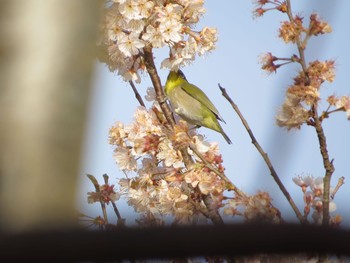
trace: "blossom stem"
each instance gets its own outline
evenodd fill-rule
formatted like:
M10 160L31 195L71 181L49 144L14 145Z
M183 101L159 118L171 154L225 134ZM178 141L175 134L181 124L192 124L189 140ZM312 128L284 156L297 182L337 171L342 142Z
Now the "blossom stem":
M117 220L118 225L124 225L125 219L122 218L120 213L114 201L112 200L110 200L112 204L114 211L116 214L118 221ZM105 184L108 185L109 177L107 174L104 174L103 176Z
M114 201L111 201L111 203L113 207L113 209L116 214L118 220L117 221L117 225L120 226L124 226L125 224L125 219L121 217L121 215Z
M87 176L90 180L94 186L95 188L96 193L100 193L100 186L97 180L93 175L87 174ZM102 209L104 220L105 224L108 225L108 218L106 210L106 207L104 201L100 198L101 209Z
M286 62L276 65L276 67L280 67L291 63L295 63L293 61L290 61Z
M319 116L320 121L321 121L326 118L328 118L330 114L341 111L344 111L345 109L346 108L342 107L329 111L330 106L329 108L328 106L328 109L322 113L320 117Z
M263 158L269 169L271 175L279 187L291 206L295 213L301 223L306 223L305 219L299 210L291 196L283 184L273 166L272 163L267 154L262 148L256 139L251 129L238 107L233 101L224 88L219 84L218 84L223 96L226 98L239 117L242 123L246 129L252 141L252 143L256 148Z
M309 78L307 74L307 69L305 61L305 56L304 51L305 47L301 44L301 39L298 37L296 41L297 45L298 51L300 58L299 62L301 66L304 73L306 74L307 82L309 82ZM295 23L292 13L291 5L290 0L286 0L287 8L287 14L289 19L291 23Z

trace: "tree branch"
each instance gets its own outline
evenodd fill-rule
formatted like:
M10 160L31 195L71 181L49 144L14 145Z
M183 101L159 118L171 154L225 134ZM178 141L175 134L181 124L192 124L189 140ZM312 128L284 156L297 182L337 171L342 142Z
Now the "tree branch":
M291 196L283 184L275 170L268 156L264 151L256 139L250 127L240 111L238 107L233 101L227 93L225 89L219 84L218 84L223 96L226 98L239 117L241 121L248 133L252 141L252 143L256 148L263 158L269 169L271 175L288 201L295 213L301 223L305 223L305 220L295 203Z
M328 153L326 139L325 135L323 130L322 123L318 117L318 115L317 110L315 105L313 105L313 115L314 125L317 135L319 142L320 148L320 152L322 156L323 161L323 165L325 169L325 175L323 181L324 185L323 200L323 216L322 223L323 225L327 225L329 224L330 216L329 212L330 192L330 183L333 172L334 173L335 169L333 164L333 160L330 160Z
M312 115L313 125L315 128L319 142L320 150L323 159L323 163L325 170L324 184L323 199L323 215L322 224L327 225L329 224L330 214L329 216L330 189L330 185L331 177L335 169L333 165L333 160L331 161L328 154L326 140L322 125L322 117L323 116L319 117L317 111L317 101L311 107L310 111ZM296 43L300 59L299 62L302 68L305 78L305 85L310 85L310 80L308 75L305 57L304 53L306 41L302 44L300 37L298 37ZM295 22L293 17L290 0L286 0L287 6L287 14L291 23Z
M169 106L166 102L165 96L157 70L155 65L153 56L152 47L148 46L143 48L144 54L145 64L149 75L153 84L156 94L156 98L168 123L169 129L172 130L176 124ZM213 207L209 199L212 197L208 196L202 201L204 201L208 210L208 214L213 223L217 224L222 223L222 219L216 208ZM184 161L186 168L190 168L194 163L194 162L190 156L187 151L187 147L182 147L180 151Z
M175 122L170 109L167 103L166 102L165 95L162 86L161 81L157 72L156 65L155 67L153 56L152 47L148 46L144 47L144 53L145 63L148 73L150 77L156 93L156 99L158 102L168 123L172 128L175 126Z

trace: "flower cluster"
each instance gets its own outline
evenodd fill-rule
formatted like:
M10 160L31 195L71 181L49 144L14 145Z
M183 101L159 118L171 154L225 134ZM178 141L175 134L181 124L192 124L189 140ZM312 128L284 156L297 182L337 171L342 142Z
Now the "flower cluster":
M272 200L270 196L267 192L258 192L257 194L250 196L241 196L230 199L225 204L224 213L228 215L241 215L245 218L246 222L257 222L262 223L260 222L273 223L281 223L281 216L279 210L272 206Z
M189 131L186 122L180 122L172 132L162 126L155 112L157 106L147 111L144 107L139 107L135 113L135 121L129 125L124 125L118 121L110 130L110 144L116 147L114 157L120 169L126 172L136 172L136 176L119 181L121 193L125 195L129 204L139 213L161 221L162 216L170 215L175 217L176 222L183 223L188 223L200 214L201 209L205 209L202 202L202 195L210 195L214 201L221 202L223 193L226 189L224 181L204 165L202 161L188 148L190 144L197 148L207 161L216 167L219 171L223 171L222 160L217 143L209 143L203 140L202 136L194 134L193 131ZM185 167L179 147L180 143L182 147L187 145L188 152L197 162L191 167Z
M105 220L105 219L100 216L92 217L89 216L81 213L79 213L78 216L79 221L85 224L87 228L88 227L92 227L97 228L101 230L105 229L108 224Z
M293 21L285 21L281 23L281 26L279 30L279 37L283 39L285 43L296 43L300 40L301 36L302 33L305 32L305 28L303 26L303 18L298 16L295 16Z
M276 117L276 122L280 127L284 127L289 130L295 128L299 129L303 123L309 123L309 119L313 117L311 111L317 105L320 98L320 88L324 81L332 82L335 77L335 62L332 60L320 61L316 60L311 62L307 65L303 53L310 37L331 32L331 28L328 23L322 21L317 14L310 14L309 26L304 26L303 17L297 16L293 17L289 15L289 21L282 22L279 31L279 37L283 39L286 43L293 43L298 46L299 56L295 54L288 58L280 58L270 53L267 53L261 57L262 69L269 73L276 72L278 68L290 63L298 63L301 67L299 74L295 77L293 85L289 86L286 92L286 98ZM261 7L269 4L273 4L281 7L286 2L272 1L258 1L258 5ZM287 8L276 8L282 12L288 12L288 6L284 6Z
M101 37L100 46L102 55L100 59L107 64L111 71L117 71L126 81L133 80L140 83L140 72L145 69L143 47L160 48L167 45L170 48L169 57L163 60L162 66L171 69L175 69L194 60L196 55L201 55L214 49L217 38L215 29L206 27L200 31L194 31L193 28L205 11L203 6L204 0L178 0L174 1L162 0L112 0L107 6L101 28Z
M284 40L285 43L291 43L296 44L303 50L305 49L307 44L310 37L332 32L331 26L327 23L321 20L317 14L311 14L308 27L305 27L303 23L303 17L296 16L290 21L283 21L279 29L279 37ZM269 73L275 72L280 67L287 64L295 62L302 64L301 58L296 55L294 55L289 58L279 58L275 56L270 53L265 53L261 58L262 69ZM326 70L330 67L334 67L334 61L326 61L325 63L330 65L325 65ZM314 70L313 75L317 77L318 71ZM310 65L309 69L312 70L313 65ZM283 63L277 64L278 61L282 61ZM333 81L328 78L327 81ZM322 63L317 61L314 63Z
M321 20L317 14L311 14L309 19L309 23L308 27L303 27L303 17L295 16L292 21L283 21L279 30L279 37L283 39L287 43L298 43L298 40L304 49L306 44L309 37L328 33L332 32L332 28L328 23Z
M296 78L295 76L293 85L288 88L286 92L286 97L285 101L276 117L276 121L279 126L287 128L289 130L293 128L300 128L301 125L307 122L310 116L309 111L310 106L315 105L320 99L320 92L321 84L325 81L332 82L335 76L334 69L334 61L326 61L322 62L318 61L312 61L305 71L301 71Z
M305 109L301 102L300 98L299 98L293 94L287 92L285 100L278 113L276 117L276 121L277 125L281 127L285 127L289 130L293 128L300 128L302 124L306 122L309 118L309 113L307 109Z
M88 202L89 204L97 202L102 202L108 204L110 203L108 202L114 202L120 198L118 197L120 197L118 193L114 191L114 185L104 184L99 187L99 191L93 192L89 192L87 193L88 197Z
M347 116L347 119L350 120L350 97L348 96L342 96L338 98L334 96L329 96L327 100L330 105L330 106L334 106L337 109L334 111L345 111Z
M313 209L312 217L315 223L320 224L322 223L323 213L323 201L322 203L324 188L324 183L322 177L313 178L315 177L309 175L307 176L299 176L293 178L294 183L300 187L301 187L303 193L304 205L305 203L304 212L304 216L306 219ZM334 212L336 209L336 205L333 200L335 192L335 189L330 188L330 195L329 212ZM339 224L341 220L341 216L336 215L331 218L331 223L335 225Z
M280 12L285 13L287 10L287 5L285 1L280 1L276 0L270 1L272 0L256 0L255 3L255 8L253 12L256 17L260 17L264 15L267 11L276 10Z
M294 79L294 84L287 88L285 100L276 117L276 122L280 127L284 127L289 130L295 128L299 129L303 123L309 123L309 119L313 117L311 111L317 104L320 99L320 89L321 85L324 81L333 82L335 75L335 64L333 60L325 61L313 61L307 65L305 61L304 51L308 42L311 37L331 32L333 28L326 22L322 21L318 15L314 13L310 15L308 26L304 25L304 18L297 15L293 17L290 8L286 1L280 1L258 0L256 3L257 7L254 11L257 16L262 16L266 11L276 10L283 13L288 13L289 21L283 21L279 29L279 36L286 43L292 43L298 46L299 56L295 54L288 58L280 58L270 53L267 53L261 57L262 69L269 73L276 72L278 68L290 63L298 63L301 67L299 74Z

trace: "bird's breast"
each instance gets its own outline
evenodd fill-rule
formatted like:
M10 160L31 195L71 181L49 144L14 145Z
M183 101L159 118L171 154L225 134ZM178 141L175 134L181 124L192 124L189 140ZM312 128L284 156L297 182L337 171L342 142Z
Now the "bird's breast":
M168 95L168 97L174 110L177 114L188 122L195 125L200 125L200 124L203 119L203 110L205 111L206 110L202 108L204 107L205 108L200 102L187 93L180 88L182 87L177 87L179 88L174 88Z

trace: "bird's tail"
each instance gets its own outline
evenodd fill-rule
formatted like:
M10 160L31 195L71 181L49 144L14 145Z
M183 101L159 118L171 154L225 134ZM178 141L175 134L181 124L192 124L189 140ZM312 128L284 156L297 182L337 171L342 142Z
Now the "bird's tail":
M232 144L232 142L225 132L222 130L221 133L227 142L228 144Z

